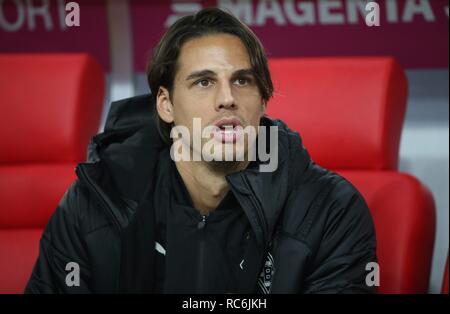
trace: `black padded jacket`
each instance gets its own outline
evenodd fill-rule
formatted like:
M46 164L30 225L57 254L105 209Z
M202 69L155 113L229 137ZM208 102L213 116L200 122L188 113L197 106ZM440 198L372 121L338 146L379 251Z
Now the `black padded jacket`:
M163 195L155 194L154 174L159 164L160 152L167 147L160 138L152 117L154 108L149 94L119 101L112 104L104 131L92 138L87 161L78 165L76 171L78 177L65 194L46 227L40 243L40 253L25 291L30 293L155 293L155 280L158 270L155 261L155 209ZM371 293L376 290L366 284L367 264L376 261L376 238L371 214L361 194L344 178L315 164L303 146L299 134L289 130L284 123L264 117L260 123L267 126L278 126L278 169L273 172L260 172L256 167L227 175L227 182L250 222L254 241L245 250L245 266L239 278L238 291L244 293ZM66 280L70 269L65 267L73 261L79 265L79 285L67 284Z

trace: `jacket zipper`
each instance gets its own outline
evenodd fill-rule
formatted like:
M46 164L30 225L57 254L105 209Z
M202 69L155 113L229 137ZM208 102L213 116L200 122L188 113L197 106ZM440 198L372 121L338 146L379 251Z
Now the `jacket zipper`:
M265 262L269 251L271 246L271 239L267 239L267 235L268 229L267 222L264 217L262 213L262 209L259 205L259 202L256 200L254 195L250 192L248 196L253 206L256 211L256 217L260 226L261 226L263 234L263 239L264 247L261 258L259 262L258 272L256 278L255 285L258 280L262 270L264 269ZM246 185L249 191L251 191L250 184L248 178L243 174L241 174Z
M265 218L262 215L262 208L260 208L259 204L252 193L249 193L249 198L253 206L256 211L256 217L260 226L261 226L263 233L263 239L266 240L266 230L268 229ZM250 184L247 177L243 174L241 174L241 175L245 182L249 191L251 191Z
M206 219L206 215L202 215L202 220L198 222L197 227L200 231L201 232L201 236L199 246L199 259L197 277L197 293L203 293L204 287L203 283L204 277L204 264L205 248L205 244L206 238L205 240Z

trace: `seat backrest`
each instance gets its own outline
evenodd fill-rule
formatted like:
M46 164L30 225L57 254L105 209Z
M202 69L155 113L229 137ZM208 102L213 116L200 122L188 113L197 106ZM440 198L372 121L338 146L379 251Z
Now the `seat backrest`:
M268 60L275 89L274 98L268 103L268 115L285 121L289 127L300 133L306 147L315 161L322 166L339 173L350 181L363 195L372 213L377 233L377 253L380 269L380 293L427 293L435 232L435 205L430 193L415 177L397 172L400 139L406 107L407 93L407 83L403 69L391 57L341 57L337 58L290 58Z
M275 90L273 99L269 102L268 109L269 116L283 120L291 128L300 132L306 146L318 164L330 169L396 169L398 162L399 144L406 106L407 92L407 84L403 69L390 57L361 57L341 58L299 58L271 59L269 63Z
M95 60L87 54L0 54L0 92L2 96L0 122L0 267L0 293L21 293L30 274L38 253L38 245L42 230L58 203L64 192L75 178L74 169L77 163L86 159L86 148L91 136L97 133L103 104L104 88L104 79L103 72Z

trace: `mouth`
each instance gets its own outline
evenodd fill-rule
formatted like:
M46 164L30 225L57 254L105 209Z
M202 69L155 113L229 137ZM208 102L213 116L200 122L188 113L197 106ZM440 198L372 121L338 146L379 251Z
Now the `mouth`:
M223 143L235 143L242 135L242 124L239 118L233 117L228 117L226 118L222 118L213 124L216 128L214 132L214 138L219 141Z

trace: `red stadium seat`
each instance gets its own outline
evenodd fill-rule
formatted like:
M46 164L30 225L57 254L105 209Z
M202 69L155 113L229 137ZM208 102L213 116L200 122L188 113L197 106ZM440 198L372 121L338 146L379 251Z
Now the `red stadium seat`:
M413 176L398 172L399 146L406 107L407 93L407 83L403 70L391 57L345 57L341 58L301 58L271 59L269 63L276 93L268 106L268 116L284 120L289 127L299 132L312 157L317 163L342 175L355 185L365 198L373 215L377 234L377 251L380 268L380 293L427 293L435 233L435 205L431 193Z
M85 54L0 54L0 94L2 95L0 123L0 293L22 293L38 254L39 241L44 227L65 191L75 178L74 169L77 163L86 159L86 148L91 136L97 133L103 104L104 88L103 71L93 58Z

